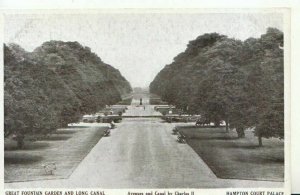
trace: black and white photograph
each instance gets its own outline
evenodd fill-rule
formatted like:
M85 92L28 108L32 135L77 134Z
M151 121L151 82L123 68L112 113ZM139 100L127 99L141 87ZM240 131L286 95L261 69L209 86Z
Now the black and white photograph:
M289 98L289 66L286 54L289 43L286 19L288 10L275 8L267 10L253 9L202 11L196 10L92 11L88 12L62 11L57 12L43 11L29 13L11 12L3 16L4 104L4 189L49 188L150 189L215 189L256 188L284 189L289 181L289 166L287 138L290 134L287 102ZM140 195L132 191L128 191L127 195ZM177 195L191 195L195 192L189 192Z

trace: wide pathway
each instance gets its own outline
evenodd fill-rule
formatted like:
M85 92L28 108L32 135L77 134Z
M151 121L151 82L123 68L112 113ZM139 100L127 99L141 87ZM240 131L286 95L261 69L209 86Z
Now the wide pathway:
M242 180L227 180L217 178L200 157L186 144L179 144L176 140L176 136L171 134L172 132L173 124L164 123L158 118L125 118L122 123L118 124L117 128L113 130L110 137L103 137L79 165L68 179L58 180L38 181L14 183L9 183L5 184L5 188L34 188L39 187L72 188L139 188L210 188L233 187L279 187L283 184L279 182L273 182ZM145 111L133 105L129 108L128 112L135 113ZM152 109L154 108L146 104L146 109Z

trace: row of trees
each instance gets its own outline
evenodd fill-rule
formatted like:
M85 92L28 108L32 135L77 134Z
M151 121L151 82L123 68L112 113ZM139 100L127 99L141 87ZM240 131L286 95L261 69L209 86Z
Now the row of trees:
M47 134L56 129L65 126L69 123L77 122L83 114L97 112L106 105L112 104L121 100L121 95L131 91L130 85L118 70L102 62L98 56L90 51L89 47L84 47L76 42L51 41L45 43L32 52L27 52L16 44L4 45L4 93L5 137L14 134L18 142L19 147L23 147L23 140L26 134Z
M283 33L277 29L273 28L268 28L266 33L259 38L250 38L244 41L229 38L225 36L215 33L200 35L196 40L190 41L186 50L182 53L175 57L172 64L166 65L164 69L160 71L150 86L150 91L161 96L163 100L173 104L191 114L197 113L218 125L222 119L227 123L226 131L228 132L228 128L235 128L239 138L245 137L244 129L251 127L255 127L255 135L258 137L259 145L262 146L262 138L277 137L284 138L284 79L283 56Z

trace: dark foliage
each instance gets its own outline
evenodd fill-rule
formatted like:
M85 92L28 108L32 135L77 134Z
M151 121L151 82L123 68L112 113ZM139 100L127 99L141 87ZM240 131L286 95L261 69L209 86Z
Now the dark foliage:
M164 67L158 74L150 85L150 92L160 95L163 100L180 108L192 114L196 113L213 122L217 125L223 120L230 124L230 127L236 129L239 137L244 137L244 129L248 127L255 127L255 133L258 137L261 146L261 137L275 137L284 138L284 111L283 58L283 33L277 29L269 28L266 34L263 34L259 39L249 38L243 42L214 33L210 34L205 34L190 42L184 52L175 57L173 63Z
M107 105L113 104L121 100L121 95L131 92L130 85L118 70L102 62L100 58L87 47L83 47L79 43L75 42L50 41L37 48L32 52L27 52L16 44L4 45L4 54L5 88L4 98L5 100L5 136L15 133L16 140L28 133L39 134L46 134L60 127L65 127L68 123L77 122L82 115L88 113L94 113Z

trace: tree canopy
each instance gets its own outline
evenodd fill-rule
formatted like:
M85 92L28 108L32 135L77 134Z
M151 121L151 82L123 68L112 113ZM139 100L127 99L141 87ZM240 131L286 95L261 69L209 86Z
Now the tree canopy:
M105 106L115 103L121 100L121 95L131 92L131 87L127 80L122 76L118 70L107 64L103 63L101 59L95 54L91 52L90 48L81 46L79 43L75 42L50 41L43 44L32 52L27 52L19 46L15 44L4 45L4 69L5 73L4 77L5 123L5 135L7 136L14 132L18 134L37 133L48 133L57 128L65 126L69 123L77 122L82 115L88 113L95 113Z
M259 38L250 38L244 41L233 39L216 33L204 34L189 42L186 50L175 57L173 62L160 71L150 85L150 92L161 96L163 100L173 104L191 114L199 114L218 125L222 119L232 128L236 129L239 137L244 137L244 129L251 127L255 127L255 134L259 139L261 145L261 137L269 138L270 137L284 137L284 95L283 48L283 33L277 29L273 28L268 28L266 33Z

